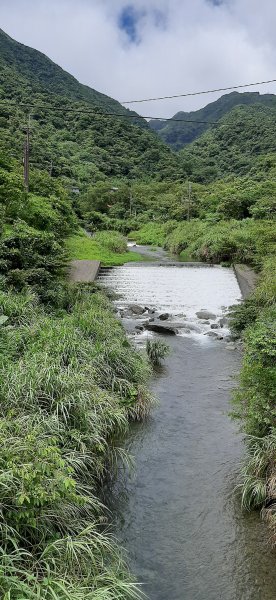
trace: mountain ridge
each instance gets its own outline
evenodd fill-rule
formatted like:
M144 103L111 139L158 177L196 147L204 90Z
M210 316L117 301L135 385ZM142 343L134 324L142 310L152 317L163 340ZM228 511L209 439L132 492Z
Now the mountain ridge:
M175 122L170 120L161 122L149 121L149 126L159 135L162 140L175 150L180 150L197 139L211 127L208 124L198 123L196 121L218 121L231 111L235 107L241 105L251 106L257 104L275 108L276 106L276 95L272 94L261 94L258 92L240 92L234 91L228 94L225 94L218 99L208 104L199 110L187 112L181 111L175 114L172 119L194 120L195 123Z

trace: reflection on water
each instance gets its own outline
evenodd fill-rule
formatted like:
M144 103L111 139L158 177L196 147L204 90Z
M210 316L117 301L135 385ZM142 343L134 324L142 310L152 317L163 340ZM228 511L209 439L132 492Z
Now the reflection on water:
M123 487L119 480L113 492L112 505L117 536L129 552L131 567L151 600L272 600L276 598L275 557L265 542L265 527L255 515L243 516L238 503L233 496L234 483L243 451L242 440L228 416L230 391L239 368L240 358L237 353L227 351L224 342L208 340L208 344L199 343L193 337L177 337L169 339L172 351L164 369L152 380L152 389L161 402L145 425L133 425L127 444L136 462L135 476L125 479ZM198 293L192 296L187 292L194 287L188 278L193 270L179 269L183 274L183 304L180 303L180 289L176 300L172 290L158 288L160 310L167 305L169 294L178 309L190 314L203 307L213 311L221 305L232 303L239 293L230 271L222 271L230 276L230 280L219 287L213 285L217 275L214 269L202 269L208 274L209 284L206 277L198 278ZM121 284L121 269L115 269L105 282L116 290ZM151 294L158 298L154 286L158 278L156 273L151 279ZM125 300L133 293L134 277L125 292ZM148 304L148 299L141 296L141 283L139 283L139 302ZM132 270L140 273L140 267Z

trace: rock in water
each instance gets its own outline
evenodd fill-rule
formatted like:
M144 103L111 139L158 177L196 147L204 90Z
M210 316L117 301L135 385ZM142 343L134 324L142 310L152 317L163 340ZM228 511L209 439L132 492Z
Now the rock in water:
M158 324L153 324L149 323L145 326L147 330L162 334L169 335L175 335L178 333L178 329L175 328L175 327Z
M199 319L208 320L212 320L216 319L216 315L212 314L214 313L208 312L207 310L204 310L197 312L196 315Z
M130 304L129 309L133 314L137 315L141 315L145 313L146 311L146 309L141 306L137 305L131 305Z
M163 321L168 320L170 315L168 314L170 313L164 313L159 315L159 319Z

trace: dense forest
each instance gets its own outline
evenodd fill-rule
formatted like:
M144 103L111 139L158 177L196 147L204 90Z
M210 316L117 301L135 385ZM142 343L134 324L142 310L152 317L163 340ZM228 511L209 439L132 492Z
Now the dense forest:
M193 141L177 154L144 121L109 98L82 85L43 55L14 41L0 30L0 290L1 416L2 443L0 452L1 496L0 535L1 539L0 592L5 600L35 599L56 600L74 599L109 600L141 597L128 572L120 551L106 528L108 516L101 502L101 487L107 476L114 474L119 460L127 460L119 444L131 420L145 418L153 401L146 386L152 370L148 356L133 349L104 294L92 285L72 286L67 280L69 258L100 258L104 264L120 264L128 260L125 236L129 235L140 242L160 245L185 258L229 265L240 261L250 265L261 275L255 293L231 312L233 335L243 337L244 357L239 390L236 394L233 412L247 436L248 457L241 480L243 507L262 509L276 536L275 505L275 394L276 199L275 97L233 93L203 109L204 118L220 120L218 125L204 129L177 131L169 142L175 147ZM28 194L23 181L22 155L28 122L30 126L30 177ZM97 234L92 240L84 235L83 229Z
M208 104L203 108L196 111L186 112L180 111L167 121L149 121L150 127L157 132L161 139L174 149L179 150L194 141L213 126L212 124L216 123L230 112L234 108L238 106L250 106L258 104L272 108L276 108L276 99L274 95L270 94L265 94L261 95L257 92L231 92Z

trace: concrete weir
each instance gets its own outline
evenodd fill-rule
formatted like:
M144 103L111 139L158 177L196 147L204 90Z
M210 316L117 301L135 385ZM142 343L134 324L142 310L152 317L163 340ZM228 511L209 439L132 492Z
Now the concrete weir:
M71 281L77 283L89 283L94 282L97 277L100 267L100 261L96 260L75 260L71 262L69 276Z

